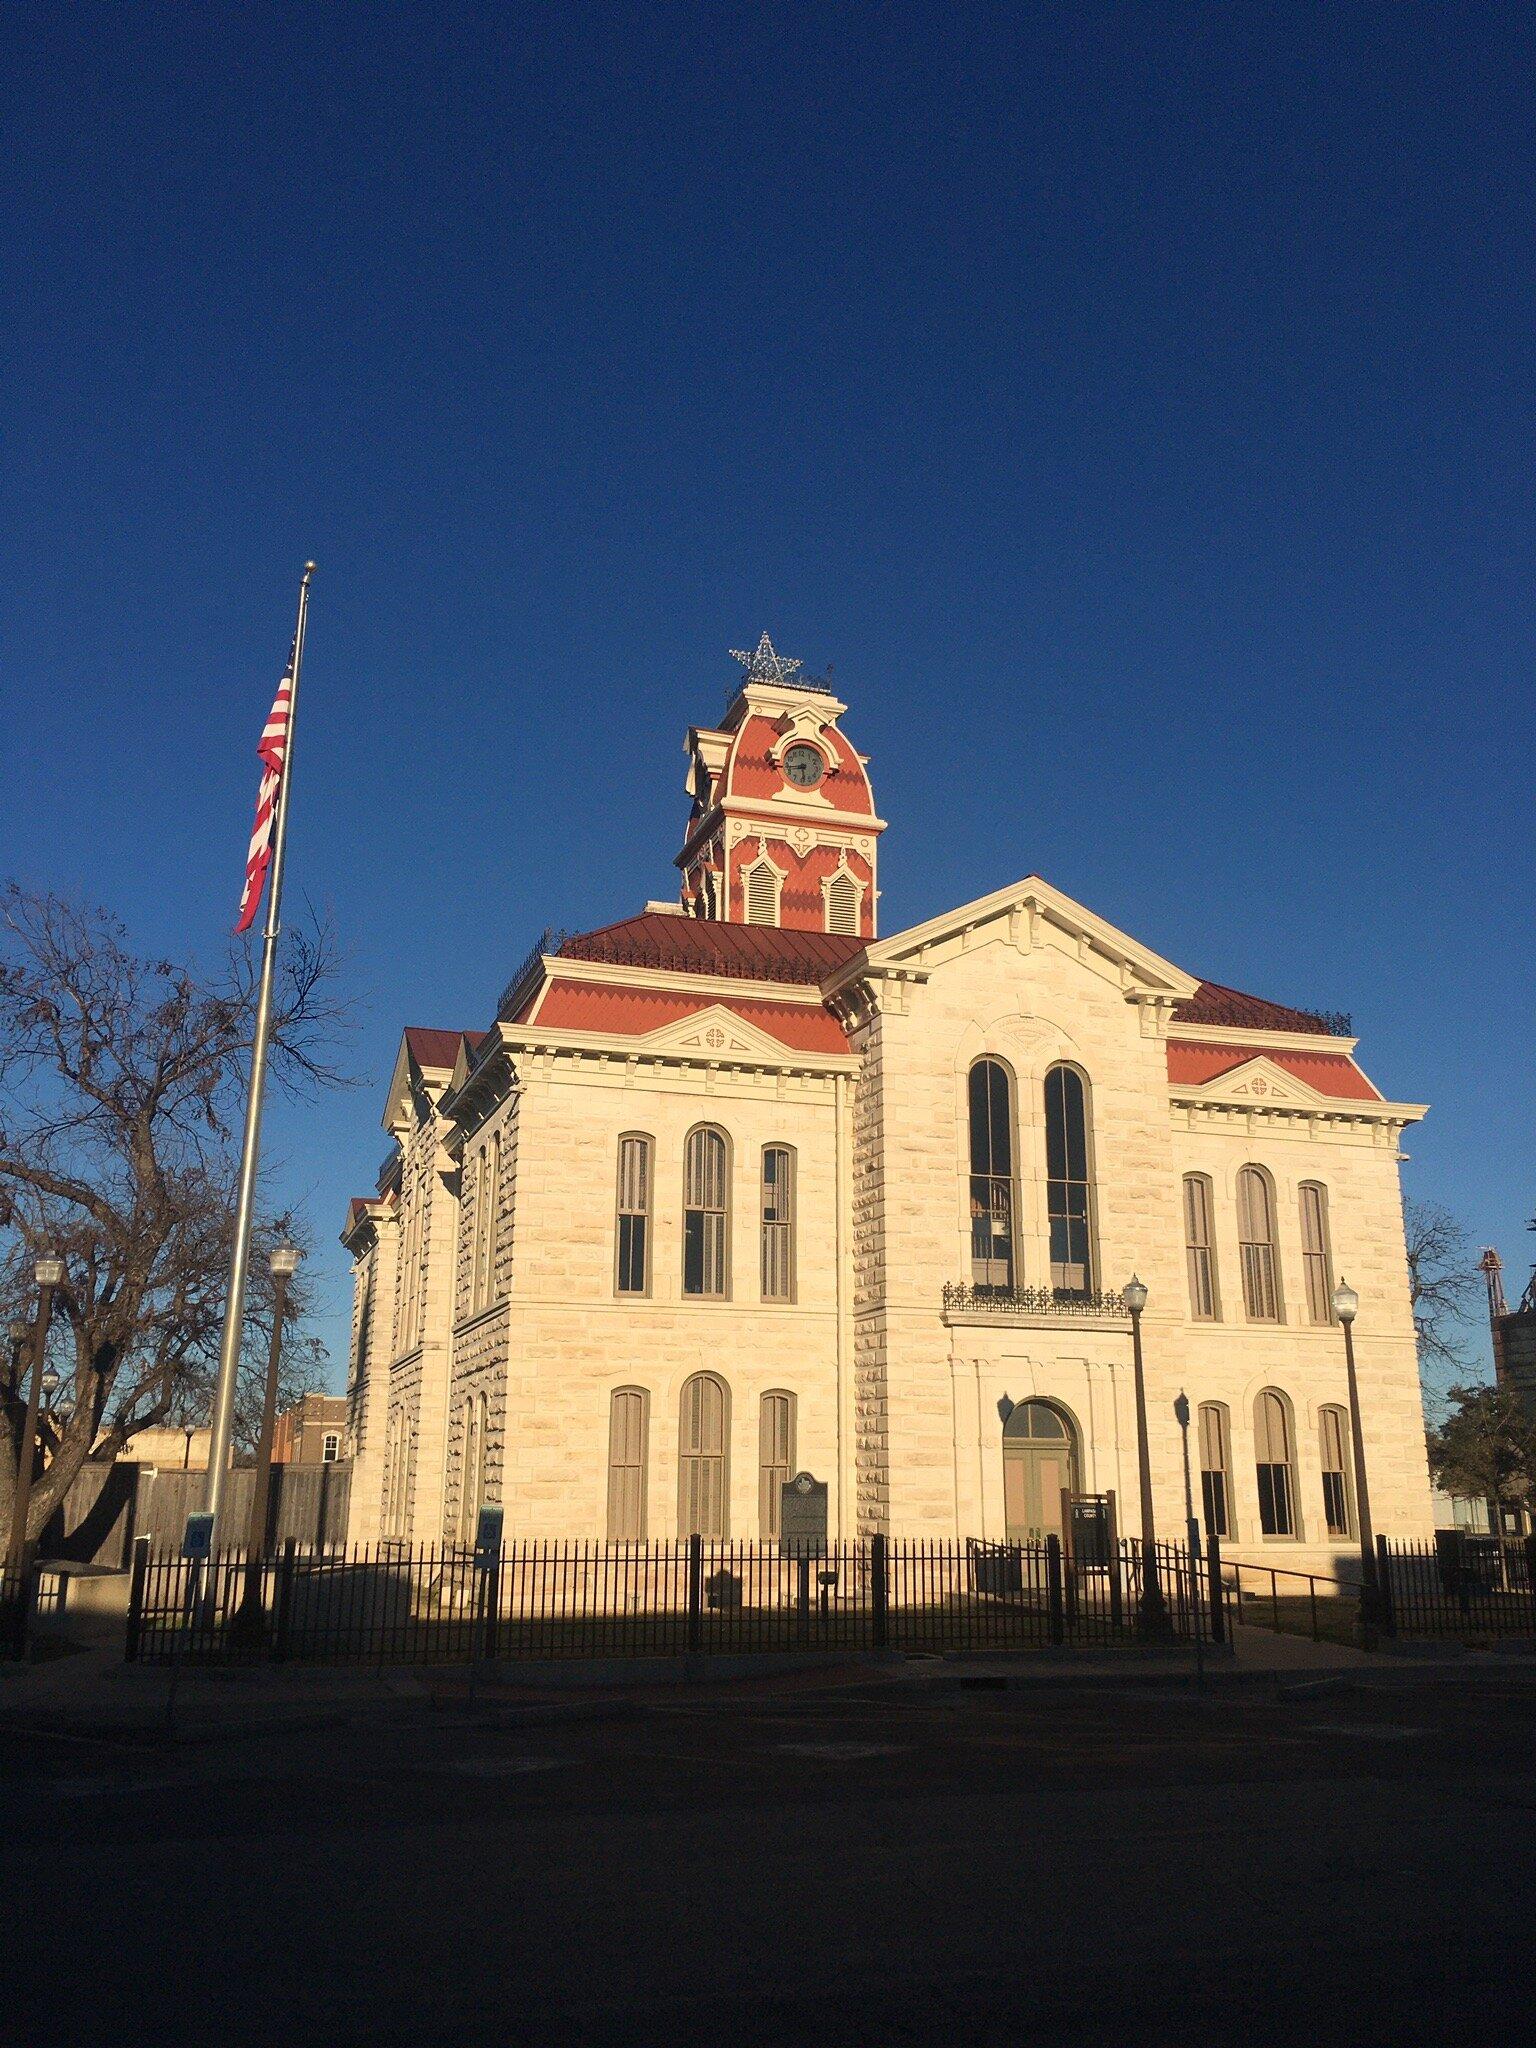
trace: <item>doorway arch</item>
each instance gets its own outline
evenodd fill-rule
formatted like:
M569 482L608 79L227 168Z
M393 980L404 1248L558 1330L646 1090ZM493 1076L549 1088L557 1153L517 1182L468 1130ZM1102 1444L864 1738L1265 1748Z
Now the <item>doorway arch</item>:
M1048 1535L1063 1536L1062 1493L1079 1491L1080 1456L1077 1427L1068 1413L1053 1402L1031 1399L1015 1406L1004 1421L1003 1440L1004 1507L1008 1542L1043 1541Z

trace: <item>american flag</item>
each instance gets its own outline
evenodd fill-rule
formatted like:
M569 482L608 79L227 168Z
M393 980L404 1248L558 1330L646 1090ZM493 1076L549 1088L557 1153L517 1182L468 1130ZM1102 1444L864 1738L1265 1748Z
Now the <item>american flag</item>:
M271 853L272 831L288 746L292 677L292 660L281 681L257 749L263 768L246 865L245 881L236 933L244 933L256 918Z

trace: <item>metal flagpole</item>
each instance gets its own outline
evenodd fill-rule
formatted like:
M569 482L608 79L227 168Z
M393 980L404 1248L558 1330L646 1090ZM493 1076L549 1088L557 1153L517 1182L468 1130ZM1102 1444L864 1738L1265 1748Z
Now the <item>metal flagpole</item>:
M310 580L316 564L307 562L301 580L293 648L286 742L277 796L262 955L229 1280L211 1425L206 1510L216 1518L221 1508L232 1432L235 1386L243 1332L244 1307L259 1153L259 1143L277 947L297 708Z

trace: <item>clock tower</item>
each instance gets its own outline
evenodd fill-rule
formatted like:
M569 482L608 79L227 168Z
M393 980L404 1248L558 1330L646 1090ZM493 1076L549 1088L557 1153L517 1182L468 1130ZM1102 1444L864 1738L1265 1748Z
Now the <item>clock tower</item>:
M733 653L744 668L719 729L690 728L685 745L689 760L687 788L693 806L679 865L683 908L696 917L873 938L876 933L876 844L885 823L876 815L865 757L853 748L837 725L847 707L835 697L829 681L800 674L801 662L778 656L766 631L754 651Z

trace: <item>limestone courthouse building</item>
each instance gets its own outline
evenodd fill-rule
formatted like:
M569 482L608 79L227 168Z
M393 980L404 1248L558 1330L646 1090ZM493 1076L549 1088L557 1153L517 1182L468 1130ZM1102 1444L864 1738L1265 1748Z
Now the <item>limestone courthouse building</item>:
M1373 1521L1391 1535L1427 1535L1431 1520L1399 1184L1400 1136L1423 1107L1386 1098L1357 1062L1347 1024L1202 980L1035 875L887 936L878 887L879 816L867 763L841 727L847 707L762 637L718 726L690 729L680 899L535 948L488 1018L404 1030L382 1117L392 1145L375 1193L352 1201L345 1230L356 1286L349 1396L353 1539L465 1540L483 1503L502 1506L507 1537L774 1537L781 1482L802 1468L829 1482L833 1533L1002 1539L1060 1529L1063 1490L1117 1495L1121 1531L1137 1534L1137 1442L1130 1319L1119 1291L1135 1272L1144 1281L1148 1435L1160 1534L1180 1536L1185 1508L1175 1395L1188 1391L1196 1499L1230 1553L1294 1568L1328 1562L1356 1541L1345 1352L1331 1297L1341 1271L1361 1296L1355 1335Z

